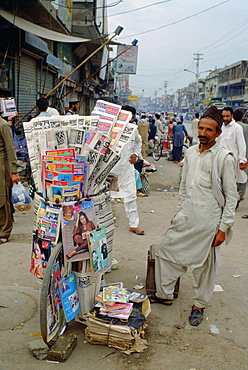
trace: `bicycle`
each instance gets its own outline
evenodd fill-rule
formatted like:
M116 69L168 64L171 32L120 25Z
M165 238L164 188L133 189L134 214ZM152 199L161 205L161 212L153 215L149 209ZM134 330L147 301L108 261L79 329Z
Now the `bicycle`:
M163 156L167 157L168 160L172 160L173 140L168 138L166 134L162 134L159 140L156 141L153 150L153 159L157 161ZM182 155L182 159L183 159L185 152L188 148L188 145L184 143L183 146Z
M158 161L162 156L164 156L168 158L168 159L171 158L172 148L173 148L172 139L169 139L167 135L165 134L159 134L160 138L155 142L152 155L153 155L154 160Z

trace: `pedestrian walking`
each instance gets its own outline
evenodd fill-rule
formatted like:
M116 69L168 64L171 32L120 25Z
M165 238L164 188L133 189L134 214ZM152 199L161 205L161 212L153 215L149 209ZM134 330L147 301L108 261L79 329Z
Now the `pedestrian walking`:
M160 114L156 113L155 114L155 124L157 128L157 134L162 135L164 132L164 127L160 119Z
M248 160L248 124L242 122L243 114L242 110L238 109L237 108L234 112L233 117L236 123L237 123L242 127L243 131L243 133L246 145L246 157ZM246 190L246 186L247 182L243 183L238 184L238 190L240 197L240 201L244 199L245 194ZM248 174L248 168L246 163L246 167L244 170L246 174L247 176Z
M145 158L148 147L148 138L150 130L149 123L146 118L146 115L141 115L141 119L139 120L137 125L139 134L141 136L142 140L142 150L141 148L142 157Z
M195 145L199 143L198 134L198 129L199 117L199 113L195 113L194 115L194 119L192 121L191 131L193 139L193 145Z
M180 119L173 127L173 148L172 153L173 161L174 163L178 163L181 161L182 153L182 149L184 144L184 140L186 136L186 143L188 140L188 133L185 126L181 123Z
M12 208L11 194L12 188L12 184L20 181L19 175L17 174L17 170L18 166L15 152L14 148L13 137L12 133L11 128L8 124L4 119L0 118L0 174L1 178L0 195L0 245L8 241L10 237L13 226L12 216L11 212Z
M136 187L134 165L139 157L141 156L141 143L142 143L140 135L138 134L137 125L136 125L130 138L124 147L121 153L121 158L112 170L112 172L118 175L118 183L119 191L111 191L111 198L123 198L125 210L129 221L129 231L134 233L138 235L144 235L144 230L139 230L139 216L138 212L136 198L137 200ZM130 123L134 122L136 111L135 107L127 106L123 106L122 109L132 112L132 117Z
M78 113L79 107L79 100L75 98L74 98L69 101L69 108L67 112L66 111L66 115L73 115Z
M237 188L239 193L239 197L236 208L238 208L240 201L242 197L242 191L243 185L239 184L246 184L247 180L247 176L244 170L246 167L247 158L246 160L246 146L242 127L233 119L233 109L230 107L225 107L222 111L222 115L224 124L222 128L222 134L218 137L217 141L219 144L233 153L236 160L236 178Z

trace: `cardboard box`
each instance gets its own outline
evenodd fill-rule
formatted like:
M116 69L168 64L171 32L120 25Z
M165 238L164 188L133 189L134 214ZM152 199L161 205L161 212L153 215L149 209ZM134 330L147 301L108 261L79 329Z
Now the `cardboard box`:
M8 99L4 99L0 100L0 107L1 115L2 117L11 116L15 114L16 114L17 110L16 109L15 99L13 98L6 98Z

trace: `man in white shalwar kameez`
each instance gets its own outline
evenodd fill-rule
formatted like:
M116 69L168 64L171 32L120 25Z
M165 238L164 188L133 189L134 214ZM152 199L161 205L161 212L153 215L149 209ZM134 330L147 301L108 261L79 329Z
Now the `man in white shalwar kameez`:
M137 126L131 123L128 123L127 126L134 127L133 133L128 141L125 145L121 152L121 158L114 168L113 167L112 172L118 175L118 183L119 191L111 191L111 197L116 198L123 198L124 205L125 209L129 222L129 231L130 231L138 235L144 235L144 231L138 228L139 224L139 218L136 199L137 199L136 185L134 168L137 158L141 156L141 152L142 140L138 133ZM132 112L133 116L130 122L134 120L136 111L134 107L126 106L122 109L127 110Z
M212 295L214 289L216 265L219 259L219 253L220 245L226 240L230 239L230 230L234 222L235 208L237 200L237 193L235 179L235 161L233 155L225 149L216 144L215 140L221 134L222 119L221 114L216 107L211 106L202 116L198 126L200 145L193 146L188 149L185 156L180 189L180 199L177 213L173 219L171 225L158 247L155 264L155 275L157 291L155 295L149 297L152 303L162 303L166 305L171 305L173 301L173 293L175 284L178 278L186 272L188 267L193 268L193 274L195 281L193 287L194 294L192 310L189 319L191 325L196 326L201 323L204 310Z
M222 128L222 134L218 137L217 142L219 144L233 153L236 161L236 177L237 189L240 196L236 208L238 208L240 200L242 196L243 188L246 184L247 180L247 175L244 170L246 167L247 158L246 160L246 145L245 141L242 127L233 119L233 109L230 107L225 107L222 111L222 115L224 124Z

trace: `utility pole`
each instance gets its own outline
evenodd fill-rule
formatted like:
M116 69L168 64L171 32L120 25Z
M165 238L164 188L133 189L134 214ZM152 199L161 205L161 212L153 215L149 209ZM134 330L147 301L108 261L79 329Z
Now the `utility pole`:
M164 102L165 106L165 110L167 110L167 91L168 81L164 81L164 85L165 97L165 104Z
M195 100L195 104L196 106L199 102L199 96L198 81L200 76L199 69L199 65L201 60L203 60L203 54L199 53L193 54L194 58L192 59L195 61L196 65L196 81L195 85L196 87Z

